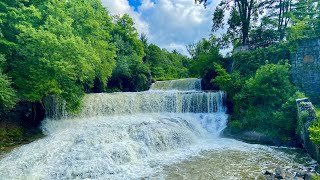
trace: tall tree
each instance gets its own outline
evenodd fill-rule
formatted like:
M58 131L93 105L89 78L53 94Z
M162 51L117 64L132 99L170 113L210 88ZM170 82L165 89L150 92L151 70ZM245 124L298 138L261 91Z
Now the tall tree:
M100 0L88 0L84 1L78 0L70 0L66 5L68 9L68 14L73 20L72 26L74 34L80 37L93 47L100 60L95 65L95 90L100 92L105 90L107 80L111 75L113 69L115 65L114 57L115 59L115 46L111 42L112 37L110 33L112 29L111 17L106 13L106 9L102 5Z
M115 53L112 49L112 45L108 44L108 24L104 24L109 20L103 18L107 16L100 2L75 0L71 1L48 0L44 1L16 1L12 2L6 1L1 3L0 13L2 21L0 24L5 39L11 43L0 44L6 49L5 53L8 60L8 73L12 78L15 87L18 91L22 101L39 102L45 97L52 94L61 97L67 101L67 108L70 110L76 110L84 93L85 89L93 87L95 78L100 78L103 82L111 74L113 57ZM88 20L93 20L90 22L84 20L80 22L75 15L81 16L83 11L87 16Z
M3 71L4 67L5 59L3 55L0 55L0 115L8 110L10 110L16 103L18 99L17 100L16 91L12 88L11 84L11 81L6 74L5 75ZM1 121L1 117L0 119Z
M261 8L266 4L264 2L260 2L257 0L222 0L215 10L213 14L213 22L212 31L215 32L223 28L225 24L224 20L226 16L226 12L230 13L229 14L229 18L227 22L228 28L226 35L227 36L233 40L234 39L240 39L242 44L248 43L249 38L249 34L250 28L253 22L251 21L256 19L261 12Z
M108 83L108 87L112 88L119 91L138 91L147 90L151 82L150 71L149 67L143 62L143 58L145 55L144 47L145 47L144 43L139 40L139 36L137 30L134 26L134 21L129 17L130 16L126 14L122 16L114 16L114 25L112 29L111 33L113 37L113 43L115 44L116 48L117 55L116 60L116 66L113 71L111 79Z
M292 39L298 39L300 38L294 36L298 36L301 38L310 38L319 37L320 35L320 4L318 1L310 0L300 0L294 4L294 10L292 13L293 24L291 28L290 35Z

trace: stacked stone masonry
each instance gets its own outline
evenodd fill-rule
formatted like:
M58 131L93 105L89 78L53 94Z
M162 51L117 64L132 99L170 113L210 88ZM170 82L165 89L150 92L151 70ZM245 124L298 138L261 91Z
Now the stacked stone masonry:
M299 43L297 52L293 54L291 59L292 69L292 74L293 82L304 91L307 95L316 99L319 99L320 95L320 38L317 39L309 40Z

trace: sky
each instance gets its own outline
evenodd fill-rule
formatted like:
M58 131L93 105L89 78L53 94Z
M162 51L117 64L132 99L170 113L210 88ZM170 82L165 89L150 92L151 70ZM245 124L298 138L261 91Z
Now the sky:
M186 45L197 42L203 38L208 38L211 32L212 18L213 11L219 2L219 0L211 0L206 8L199 4L195 4L193 0L101 0L103 5L107 8L108 12L113 15L121 15L126 13L130 15L133 19L138 32L146 34L148 38L148 42L155 44L162 48L165 48L170 51L175 49L184 55L188 55Z

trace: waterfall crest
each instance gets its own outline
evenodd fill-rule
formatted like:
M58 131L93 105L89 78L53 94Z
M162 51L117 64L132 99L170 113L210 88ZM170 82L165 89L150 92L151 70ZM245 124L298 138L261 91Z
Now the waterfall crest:
M158 81L152 84L150 90L172 90L189 91L193 90L197 91L201 91L201 79L193 78L185 78L187 79L183 79L164 81Z

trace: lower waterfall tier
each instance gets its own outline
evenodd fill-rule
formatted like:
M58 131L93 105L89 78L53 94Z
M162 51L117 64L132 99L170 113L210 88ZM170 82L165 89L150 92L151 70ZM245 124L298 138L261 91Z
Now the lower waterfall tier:
M153 162L154 158L161 157L160 159L171 159L180 153L180 156L193 152L176 151L180 148L181 149L197 143L205 139L211 139L219 135L220 131L224 129L226 124L227 115L223 113L205 114L178 114L168 113L166 114L139 114L120 116L98 117L82 119L78 118L58 120L45 120L43 124L43 129L48 135L47 137L22 147L16 150L0 161L0 177L4 179L104 179L130 179L140 177L142 173L148 173L148 169L151 171L158 162Z

